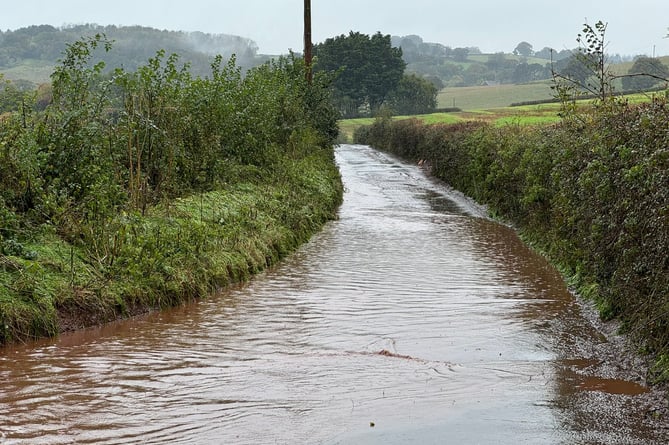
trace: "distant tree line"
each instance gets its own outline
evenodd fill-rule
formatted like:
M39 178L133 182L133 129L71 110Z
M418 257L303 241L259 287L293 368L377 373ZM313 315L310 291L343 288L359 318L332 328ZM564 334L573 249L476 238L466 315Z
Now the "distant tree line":
M510 55L502 52L484 55L478 47L458 47L454 48L438 43L424 42L420 36L410 35L405 37L392 36L393 45L402 49L404 59L407 63L407 70L430 80L437 85L455 87L488 84L500 84L525 83L537 80L550 79L551 75L550 63L552 57L554 62L571 56L569 51L554 52L548 47L534 54L532 45L522 41Z
M489 84L519 84L551 79L556 72L585 81L583 77L588 70L583 67L583 61L577 55L577 49L564 49L559 51L549 47L536 51L531 43L521 40L510 53L500 52L492 54L482 54L478 47L458 47L454 48L438 43L425 42L419 35L392 36L392 46L402 49L403 60L407 63L407 71L429 80L439 87L475 86ZM622 89L631 90L650 88L658 83L656 78L639 76L640 71L661 77L662 69L659 60L651 64L641 57L643 66L636 65L628 74L636 74L623 83ZM621 55L606 55L609 63L620 63L626 60Z
M509 53L482 54L478 47L453 48L437 43L424 42L420 36L393 37L379 33L371 36L353 32L347 35L333 37L315 46L316 70L335 73L332 87L337 108L343 117L375 114L383 107L391 113L407 115L431 112L437 107L437 92L445 87L526 83L550 79L557 74L583 86L588 84L590 61L576 50L555 51L547 46L536 52L532 44L522 41ZM47 25L33 26L12 31L0 32L0 70L30 65L36 61L55 66L63 56L67 43L85 36L103 35L114 44L113 51L105 52L98 49L95 55L109 66L118 66L132 72L142 66L159 51L169 54L180 54L180 60L194 77L210 75L211 55L221 54L226 61L234 55L237 64L244 71L267 61L271 56L258 55L258 46L251 40L231 35L162 31L141 26L122 27L88 24L58 28ZM627 75L616 81L618 90L632 91L657 88L669 77L669 69L659 59L638 57ZM27 81L15 80L0 84L0 113L20 109L25 91L36 90L36 105L40 110L49 103L51 90L48 84L38 86ZM621 62L622 57L606 55L609 63Z
M55 64L62 57L68 43L82 38L103 34L114 43L114 50L103 55L108 66L122 66L128 70L134 70L141 66L159 50L164 50L167 54L178 53L183 61L190 64L192 73L203 75L209 72L211 56L221 54L226 60L234 54L239 65L248 68L259 65L269 59L258 55L258 46L254 41L233 35L159 30L147 27L135 26L118 27L113 25L103 26L92 24L83 24L57 28L49 25L30 26L12 31L0 31L0 70L24 64L32 59Z

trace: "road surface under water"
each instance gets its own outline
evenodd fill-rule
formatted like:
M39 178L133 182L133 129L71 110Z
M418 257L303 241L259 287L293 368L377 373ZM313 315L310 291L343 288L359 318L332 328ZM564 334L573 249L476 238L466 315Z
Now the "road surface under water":
M336 153L347 191L339 217L294 255L246 285L176 309L36 343L0 349L0 443L21 444L113 443L254 444L489 444L616 444L666 443L667 431L649 421L643 385L620 377L617 368L599 359L611 346L581 310L556 271L544 259L526 248L511 229L486 219L475 206L425 176L422 170L365 147L344 145Z

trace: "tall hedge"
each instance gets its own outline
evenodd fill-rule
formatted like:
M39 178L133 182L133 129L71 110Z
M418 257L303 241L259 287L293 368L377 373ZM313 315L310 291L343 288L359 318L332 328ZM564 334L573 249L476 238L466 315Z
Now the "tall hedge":
M418 121L399 121L379 120L373 125L358 131L357 141L415 160L428 160L435 175L488 206L493 214L511 222L531 241L558 263L583 292L598 301L603 317L621 319L627 332L637 339L644 348L657 356L656 379L669 379L669 227L669 106L666 99L657 99L641 105L629 105L621 101L614 101L567 118L559 124L539 127L506 126L495 127L482 123L447 125L425 125Z
M109 72L95 54L113 49L106 37L99 35L69 44L52 77L53 95L44 111L35 106L35 94L22 97L22 108L0 116L0 343L57 333L61 329L74 328L197 297L267 266L303 242L327 220L333 218L342 193L333 153L333 142L337 135L337 113L330 101L327 78L320 74L308 85L302 61L287 57L242 73L233 58L225 64L220 56L212 60L210 75L196 78L177 56L160 51L133 73L119 68Z

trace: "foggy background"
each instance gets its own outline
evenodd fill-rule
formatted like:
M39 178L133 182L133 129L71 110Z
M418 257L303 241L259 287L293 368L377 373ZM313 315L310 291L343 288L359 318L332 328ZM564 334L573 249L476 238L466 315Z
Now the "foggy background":
M641 54L661 56L669 54L669 39L665 38L669 24L669 3L665 0L562 0L558 2L521 0L462 2L446 2L442 0L312 0L313 38L315 43L352 30L370 34L380 31L384 34L401 35L417 34L429 42L435 42L454 47L479 47L483 53L511 52L520 41L527 41L537 49L547 46L560 50L578 46L575 39L585 21L593 25L598 19L609 23L607 53L633 55ZM112 3L97 3L86 0L62 0L54 3L41 0L24 0L4 9L0 18L0 29L5 30L40 24L59 25L93 23L104 25L139 25L171 30L195 31L238 35L257 41L260 53L277 54L302 50L302 16L303 0L117 0Z

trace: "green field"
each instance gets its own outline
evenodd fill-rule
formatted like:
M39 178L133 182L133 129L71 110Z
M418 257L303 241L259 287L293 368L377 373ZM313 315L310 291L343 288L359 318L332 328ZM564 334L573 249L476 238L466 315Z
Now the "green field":
M14 67L4 68L0 69L0 73L8 80L27 80L36 84L46 83L50 81L50 77L54 69L54 64L46 61L34 60L27 60Z
M375 118L358 118L354 119L339 120L340 137L339 138L340 142L349 143L353 141L353 134L356 129L362 126L370 125L374 122ZM392 118L395 120L399 120L415 118L419 119L427 123L433 124L438 123L456 123L467 119L459 113L435 113L430 114L411 116L396 116Z
M551 61L543 58L531 57L525 57L523 56L505 53L503 58L506 60L514 60L520 62L524 61L529 64L536 64L545 65ZM475 61L481 63L487 63L490 59L491 56L495 56L497 54L471 54L466 58L471 61Z
M482 110L509 106L513 103L530 101L547 100L553 98L553 91L551 90L552 80L547 80L526 84L514 85L508 84L492 86L451 87L441 90L438 96L438 108L447 108L456 107L466 111ZM611 75L618 76L626 74L634 63L632 62L613 64L609 67ZM616 79L613 85L616 91L620 91L622 87L620 79ZM483 61L487 54L477 56L470 56L469 59ZM669 56L659 58L664 64L669 65Z
M527 101L546 100L552 98L551 81L544 81L535 83L516 85L511 85L507 84L494 86L452 87L441 90L437 99L439 108L457 107L465 111L504 107L508 106L514 103Z
M552 99L551 82L545 81L530 84L444 88L438 95L438 108L448 108L454 106L460 108L461 112L437 113L414 116L397 116L392 118L396 120L416 118L428 123L453 123L470 120L480 120L499 125L511 124L530 125L555 122L559 120L557 113L561 105L555 103L547 104L510 107L511 103ZM349 142L353 140L353 134L356 128L373 123L374 118L359 118L340 121L340 141Z
M480 107L465 108L460 112L438 113L410 116L394 116L393 120L398 120L415 118L430 124L441 123L448 124L466 121L484 121L497 126L510 125L536 125L556 123L562 119L557 115L561 107L560 103L547 103L535 105L511 106L497 105L502 102L501 96L510 101L517 102L543 99L537 96L532 98L531 93L540 90L534 88L542 84L530 85L505 85L498 87L466 87L445 89L439 94L442 98L446 91L459 90L451 93L470 98L470 103L478 103ZM356 129L365 125L370 125L374 122L374 118L358 118L339 121L340 134L339 141L345 143L353 141L353 135ZM626 101L631 104L646 102L657 96L665 97L669 92L660 91L654 92L633 94L625 96ZM582 100L583 104L591 103L591 100ZM549 93L544 99L551 99ZM545 87L550 91L550 87L546 83Z
M497 126L510 125L533 125L554 123L560 120L558 113L560 104L543 104L541 105L531 105L516 107L505 107L447 113L438 113L410 116L395 116L392 120L399 120L415 118L429 124L449 124L466 121L485 121ZM339 121L340 135L339 140L343 143L349 143L353 141L353 135L356 129L362 126L370 125L374 122L375 118L358 118Z

